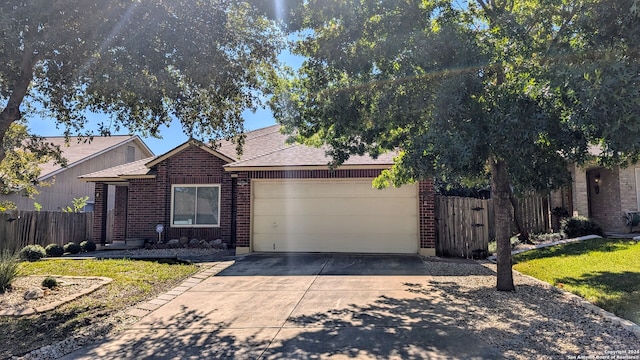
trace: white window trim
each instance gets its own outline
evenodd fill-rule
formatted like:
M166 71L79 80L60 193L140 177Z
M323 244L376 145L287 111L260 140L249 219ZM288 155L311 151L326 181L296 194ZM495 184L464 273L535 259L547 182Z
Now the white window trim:
M172 184L171 189L170 227L177 228L220 228L221 210L221 184ZM218 187L218 224L174 224L174 206L175 188L177 187L192 187L196 188L201 187ZM197 196L194 206L197 208Z

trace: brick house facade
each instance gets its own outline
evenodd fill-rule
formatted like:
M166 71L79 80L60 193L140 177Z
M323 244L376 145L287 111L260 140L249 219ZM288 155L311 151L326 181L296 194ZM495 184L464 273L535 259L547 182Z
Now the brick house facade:
M561 207L567 209L572 216L584 216L592 219L602 227L605 232L614 233L629 232L629 227L625 224L624 215L628 212L636 212L640 211L638 191L640 187L640 166L636 165L625 167L604 168L594 163L581 166L572 164L569 168L573 181L570 187L565 188L552 194L552 207ZM638 227L633 229L637 231Z
M298 179L371 179L379 175L381 171L389 166L389 158L380 160L362 159L334 170L328 170L323 150L321 160L324 164L281 166L231 166L243 161L235 161L230 145L214 150L196 143L187 143L161 156L123 168L85 175L82 179L96 183L96 209L94 213L94 239L104 239L106 211L99 200L105 196L106 184L116 185L116 209L114 223L114 241L134 238L157 239L156 224L162 224L165 230L163 236L166 240L183 237L210 240L220 239L240 252L252 251L252 181L266 179L294 181ZM219 227L175 227L171 225L172 185L199 185L220 184ZM432 181L421 181L417 186L418 239L417 250L426 255L435 255L434 191ZM280 149L291 152L292 147L277 143L283 138L279 132L257 133L254 140L250 137L246 140L244 157L256 159L260 157L260 152L267 154L277 153ZM272 164L274 159L264 159ZM386 162L383 167L379 162ZM309 161L308 153L305 159Z

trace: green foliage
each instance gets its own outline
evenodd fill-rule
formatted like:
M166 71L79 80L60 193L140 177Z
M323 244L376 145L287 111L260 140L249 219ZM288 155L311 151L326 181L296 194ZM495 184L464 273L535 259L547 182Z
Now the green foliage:
M604 235L603 230L599 225L592 220L582 216L576 216L569 218L563 219L561 222L561 232L564 233L567 238L574 238L589 235L597 235L602 236Z
M65 253L76 254L80 253L82 249L81 250L81 246L73 242L68 242L70 243L65 244L63 248Z
M6 200L2 200L1 202L0 200L0 212L10 211L13 210L17 210L17 207L15 203L11 201Z
M73 198L71 206L68 205L64 207L60 207L63 212L72 213L77 213L82 212L82 211L86 205L88 200L89 200L89 196L86 196L78 198Z
M40 165L50 162L57 164L66 165L66 160L62 157L60 148L44 141L42 137L30 135L25 125L21 123L13 123L5 134L1 147L6 152L6 156L0 163L0 193L5 194L17 193L32 198L39 193L38 186L50 186L51 182L41 181L39 179L41 172ZM9 208L11 209L15 208L15 204Z
M144 1L118 0L89 0L78 2L39 2L7 1L0 3L0 26L3 30L3 45L0 54L0 99L3 104L2 121L7 124L20 119L27 101L37 105L40 117L55 119L68 135L74 132L90 136L85 129L87 111L110 114L112 119L100 126L99 133L106 134L123 129L156 137L160 128L175 119L180 121L185 132L194 139L209 140L234 137L243 131L242 112L260 107L263 94L269 93L264 80L276 77L277 56L284 43L275 22L266 18L263 0L197 1L174 0Z
M500 265L508 263L510 197L512 192L548 191L570 183L569 162L582 163L590 159L589 150L594 144L600 146L599 162L609 165L637 159L640 153L640 127L636 118L640 110L639 63L640 23L636 0L563 2L529 1L469 1L465 7L454 1L403 1L309 0L294 14L290 29L305 33L293 46L293 52L307 59L292 79L281 79L271 103L275 116L294 140L309 144L326 144L332 165L340 165L352 155L368 154L375 157L384 152L399 151L395 164L374 181L375 187L396 186L432 177L445 183L453 179L473 179L491 176L492 192L496 201L496 237L499 245L498 288L512 290L500 280L511 273Z
M96 250L96 244L91 240L85 240L80 243L81 251L84 252L92 252Z
M48 244L45 248L46 255L49 257L59 257L63 255L64 254L64 250L62 246L58 244L54 243L50 243L52 244Z
M37 261L46 256L46 252L44 248L40 245L27 245L19 251L18 255L21 260L28 261Z
M3 250L0 254L0 293L4 293L8 289L10 289L13 282L18 275L19 271L18 272L19 263L18 259L14 253L8 250Z
M40 203L36 202L34 202L34 210L38 212L40 212L42 208L42 205Z
M55 278L48 276L43 280L41 285L44 287L51 289L52 289L58 286L58 282Z
M593 239L574 243L560 245L526 252L514 256L514 269L576 294L604 309L636 323L640 322L640 264L637 260L640 256L640 243L627 239Z

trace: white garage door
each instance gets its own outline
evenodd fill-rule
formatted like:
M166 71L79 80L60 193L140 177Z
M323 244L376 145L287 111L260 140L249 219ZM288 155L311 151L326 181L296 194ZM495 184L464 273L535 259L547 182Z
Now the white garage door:
M300 252L357 252L380 253L418 253L418 221L417 190L415 185L406 185L399 189L393 188L379 190L372 188L371 179L361 180L315 180L253 181L253 216L252 229L253 251Z

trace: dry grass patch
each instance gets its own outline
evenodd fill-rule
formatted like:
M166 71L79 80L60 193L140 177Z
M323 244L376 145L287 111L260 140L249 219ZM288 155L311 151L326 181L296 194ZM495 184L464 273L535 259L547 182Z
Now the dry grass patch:
M19 269L20 275L102 276L112 278L113 282L86 296L80 298L49 312L37 315L18 317L0 317L0 341L3 345L0 349L0 358L8 358L14 355L20 355L35 349L64 339L73 334L79 333L89 327L99 327L100 332L107 333L117 326L118 321L117 317L122 311L139 302L157 295L169 289L198 270L197 265L161 263L150 261L140 261L123 259L115 260L53 260L21 263Z

